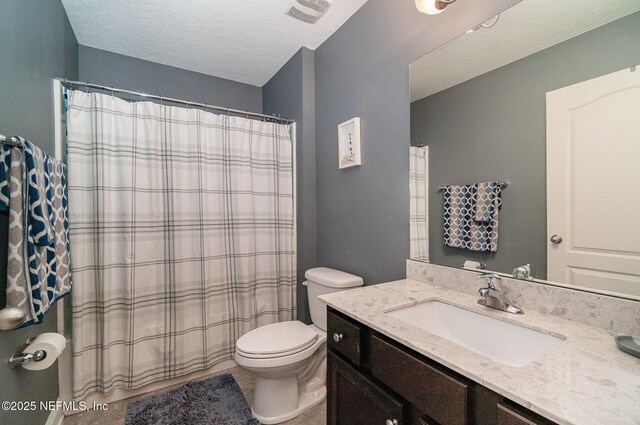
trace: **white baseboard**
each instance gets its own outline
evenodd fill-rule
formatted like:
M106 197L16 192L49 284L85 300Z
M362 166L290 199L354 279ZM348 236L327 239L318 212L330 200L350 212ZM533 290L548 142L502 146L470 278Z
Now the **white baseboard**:
M64 417L64 414L62 409L55 409L57 410L52 410L49 415L45 424L46 425L62 425Z

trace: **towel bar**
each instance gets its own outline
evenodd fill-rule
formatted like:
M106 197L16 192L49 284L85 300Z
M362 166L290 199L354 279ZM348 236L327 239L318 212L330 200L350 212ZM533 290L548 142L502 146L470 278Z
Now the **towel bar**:
M503 189L509 186L510 183L507 181L503 181L505 182L499 182L500 187ZM438 189L438 191L441 191L446 189L448 187L446 186L439 186Z
M5 137L4 135L0 134L0 143L4 144L13 145L11 146L22 148L23 146L22 142L16 138L14 137Z

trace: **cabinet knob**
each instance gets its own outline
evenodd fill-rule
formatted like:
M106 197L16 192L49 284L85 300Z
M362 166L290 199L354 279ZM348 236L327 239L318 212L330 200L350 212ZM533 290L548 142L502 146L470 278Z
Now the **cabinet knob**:
M398 421L395 419L387 419L385 423L385 425L398 425Z
M343 334L334 333L333 338L333 339L336 343L340 342L343 338Z

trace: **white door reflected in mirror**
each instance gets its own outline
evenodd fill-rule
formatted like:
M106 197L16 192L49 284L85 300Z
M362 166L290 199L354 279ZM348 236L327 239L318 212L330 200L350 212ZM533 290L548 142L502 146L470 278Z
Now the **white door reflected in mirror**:
M547 252L548 279L582 287L640 296L640 227L637 222L640 209L640 168L637 163L640 153L640 73L634 67L569 86L547 93L547 217L548 233L553 234Z

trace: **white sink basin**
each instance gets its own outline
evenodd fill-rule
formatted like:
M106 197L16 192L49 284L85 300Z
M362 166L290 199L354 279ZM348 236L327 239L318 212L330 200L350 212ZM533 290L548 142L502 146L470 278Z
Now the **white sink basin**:
M437 301L429 301L385 313L405 322L439 336L503 364L515 367L525 366L560 344L563 339L527 328L523 327Z

